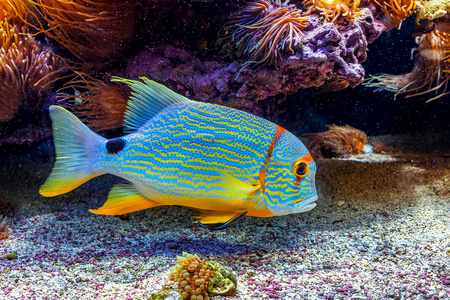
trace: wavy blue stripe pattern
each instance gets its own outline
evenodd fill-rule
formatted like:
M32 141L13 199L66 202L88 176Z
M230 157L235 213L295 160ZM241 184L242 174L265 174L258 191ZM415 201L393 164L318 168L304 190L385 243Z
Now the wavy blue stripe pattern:
M182 205L202 209L242 211L246 210L252 215L267 216L267 208L276 207L278 213L284 207L288 207L289 214L300 198L309 198L315 195L314 179L306 178L299 183L292 170L292 161L309 155L308 149L297 138L285 130L277 139L271 154L267 153L277 134L277 126L269 121L241 111L208 103L192 102L174 104L161 111L138 131L122 138L126 141L125 147L118 155L109 155L104 148L93 152L94 169L101 173L111 173L129 180L149 199L167 205ZM231 192L229 187L223 184L224 177L232 176L250 185L260 184L260 171L266 168L264 182L266 189L258 202L243 198L242 194ZM311 160L310 169L315 173L315 164Z

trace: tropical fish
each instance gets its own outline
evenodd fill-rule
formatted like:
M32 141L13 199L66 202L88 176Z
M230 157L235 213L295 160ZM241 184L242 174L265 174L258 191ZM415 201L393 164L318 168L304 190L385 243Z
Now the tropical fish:
M315 207L317 196L315 186L316 165L307 149L298 138L283 128L266 120L245 112L223 106L193 101L174 92L162 85L143 77L142 82L115 77L114 81L128 84L132 92L125 115L124 126L125 136L108 140L93 132L70 112L59 106L50 106L56 155L56 161L52 171L40 190L41 195L49 197L69 192L92 178L106 173L113 174L125 179L128 183L118 183L112 189L104 205L97 209L91 209L92 214L119 215L163 205L179 205L189 207L201 212L198 224L213 229L220 229L228 226L246 214L258 217L278 216L308 211ZM224 224L216 227L204 224Z

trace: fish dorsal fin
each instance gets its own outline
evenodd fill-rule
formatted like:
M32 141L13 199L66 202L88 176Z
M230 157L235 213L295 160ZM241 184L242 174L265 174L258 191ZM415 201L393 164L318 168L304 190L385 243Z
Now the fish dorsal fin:
M164 109L173 104L178 103L188 103L193 101L176 93L163 85L160 84L145 77L140 77L141 81L126 79L114 76L110 81L125 83L132 89L131 97L128 101L125 116L123 128L126 134L134 132L138 130L152 118Z

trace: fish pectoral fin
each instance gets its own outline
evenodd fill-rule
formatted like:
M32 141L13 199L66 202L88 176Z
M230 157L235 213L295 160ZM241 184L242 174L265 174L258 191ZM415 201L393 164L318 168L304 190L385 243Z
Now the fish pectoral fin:
M200 216L195 216L195 218L200 218L195 223L205 228L216 230L224 229L231 226L247 214L247 211L242 212L226 211L201 211L203 214ZM217 226L210 226L204 224L214 224Z
M256 193L262 189L259 183L251 184L245 182L224 172L220 176L221 184L225 190L224 192L224 196L228 196L230 198L235 198L248 199L253 197L255 193Z
M111 215L120 215L162 205L149 199L140 193L133 184L122 183L118 183L113 187L108 196L107 200L101 208L95 209L90 209L89 211L94 214Z

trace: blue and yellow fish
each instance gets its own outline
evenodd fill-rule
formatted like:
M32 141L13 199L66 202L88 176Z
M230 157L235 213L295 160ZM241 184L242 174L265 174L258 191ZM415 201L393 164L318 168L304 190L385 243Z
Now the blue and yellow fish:
M153 81L143 77L141 82L116 77L112 80L128 84L132 90L125 117L124 126L125 136L108 140L93 132L73 115L62 107L56 106L50 107L56 153L56 162L50 175L39 191L41 195L49 197L69 192L92 178L107 173L116 175L130 182L116 184L110 192L107 200L101 208L90 210L94 214L118 215L163 205L180 205L196 209L202 213L199 224L215 229L227 226L245 214L258 217L277 216L308 211L315 207L317 196L314 182L316 165L307 149L298 138L281 127L266 120L232 108L190 100ZM217 227L206 225L220 223L225 225Z

